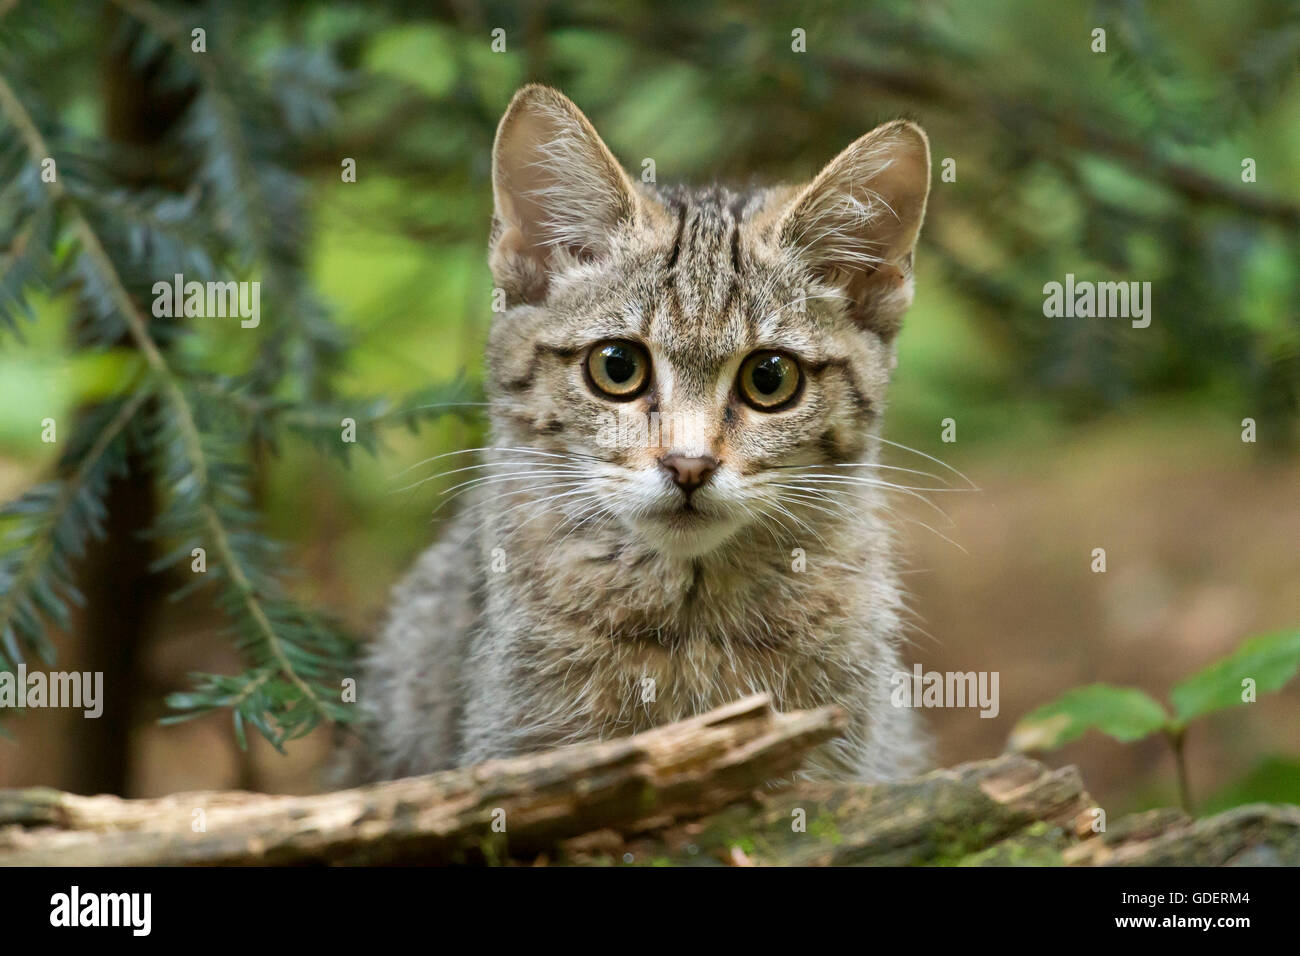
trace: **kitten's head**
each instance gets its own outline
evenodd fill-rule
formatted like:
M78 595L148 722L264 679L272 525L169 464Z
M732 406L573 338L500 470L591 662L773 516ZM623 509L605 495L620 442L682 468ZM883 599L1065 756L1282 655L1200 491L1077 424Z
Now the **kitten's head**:
M925 134L909 121L885 124L850 145L807 185L756 191L664 189L632 181L573 103L554 90L532 85L517 93L499 126L493 157L495 209L489 261L508 308L495 318L487 354L494 429L503 460L536 462L520 474L548 474L554 508L574 518L606 516L661 552L692 557L711 551L744 527L801 505L790 480L800 469L868 459L894 357L893 342L912 295L912 258L929 190L929 151Z

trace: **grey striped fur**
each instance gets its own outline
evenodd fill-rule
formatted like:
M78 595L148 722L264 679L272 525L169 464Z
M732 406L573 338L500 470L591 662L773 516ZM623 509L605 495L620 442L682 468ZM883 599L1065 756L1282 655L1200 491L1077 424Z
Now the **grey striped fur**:
M470 503L396 590L388 622L372 648L359 693L368 718L355 773L368 779L413 774L559 744L637 732L763 689L785 709L837 704L850 716L846 735L820 749L806 770L812 775L881 781L922 768L925 750L912 711L890 706L890 676L900 668L902 598L879 484L816 477L873 475L895 337L911 295L913 250L928 196L929 152L923 132L908 122L886 124L854 143L805 186L749 191L652 187L631 181L578 109L557 91L531 85L518 92L501 123L493 156L496 205L489 261L509 308L494 321L487 350L492 446L471 469ZM581 368L589 345L610 338L642 343L650 355L654 376L643 397L616 405L592 393ZM741 360L761 346L797 356L806 377L799 399L786 411L760 413L736 398L735 383ZM673 451L716 456L719 469L698 493L699 526L659 516L678 493L656 463ZM651 415L690 423L688 444L611 444L600 433L613 415ZM471 466L471 458L451 457L447 469Z

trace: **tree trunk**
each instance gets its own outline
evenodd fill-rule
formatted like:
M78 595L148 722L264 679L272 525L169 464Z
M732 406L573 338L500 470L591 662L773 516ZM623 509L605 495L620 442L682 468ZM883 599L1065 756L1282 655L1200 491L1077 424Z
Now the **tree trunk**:
M105 494L105 539L90 541L77 575L86 603L75 620L83 670L103 673L103 713L99 719L78 721L75 752L65 755L65 784L74 792L127 794L131 777L131 738L138 719L134 703L141 699L143 658L157 612L162 585L149 568L154 555L151 543L143 537L156 515L155 476L149 462L134 452L129 456L127 473L111 482ZM126 149L132 163L132 186L160 185L157 171L165 166L159 148L176 124L189 100L186 94L160 92L157 79L168 52L164 51L142 69L131 65L129 50L111 47L102 64L106 132L109 138ZM106 11L105 36L115 36L122 19L116 10Z

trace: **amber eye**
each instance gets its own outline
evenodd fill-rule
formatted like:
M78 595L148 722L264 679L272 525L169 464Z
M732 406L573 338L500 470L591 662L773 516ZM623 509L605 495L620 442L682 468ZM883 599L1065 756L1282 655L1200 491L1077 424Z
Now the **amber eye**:
M619 401L625 401L634 398L643 391L649 379L650 365L649 357L642 347L634 343L623 341L609 341L596 344L589 353L586 365L589 381L594 390L604 397Z
M746 358L741 367L738 384L740 395L754 408L764 411L774 411L791 403L800 391L801 375L798 363L792 356L772 351L758 351Z

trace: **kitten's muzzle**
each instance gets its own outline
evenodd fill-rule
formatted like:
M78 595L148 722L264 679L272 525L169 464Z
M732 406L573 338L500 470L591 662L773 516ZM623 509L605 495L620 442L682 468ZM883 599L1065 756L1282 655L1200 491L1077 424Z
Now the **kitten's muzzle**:
M695 456L687 456L671 453L659 458L659 465L672 479L677 486L683 490L689 500L692 493L707 482L720 465L719 461L713 455Z

